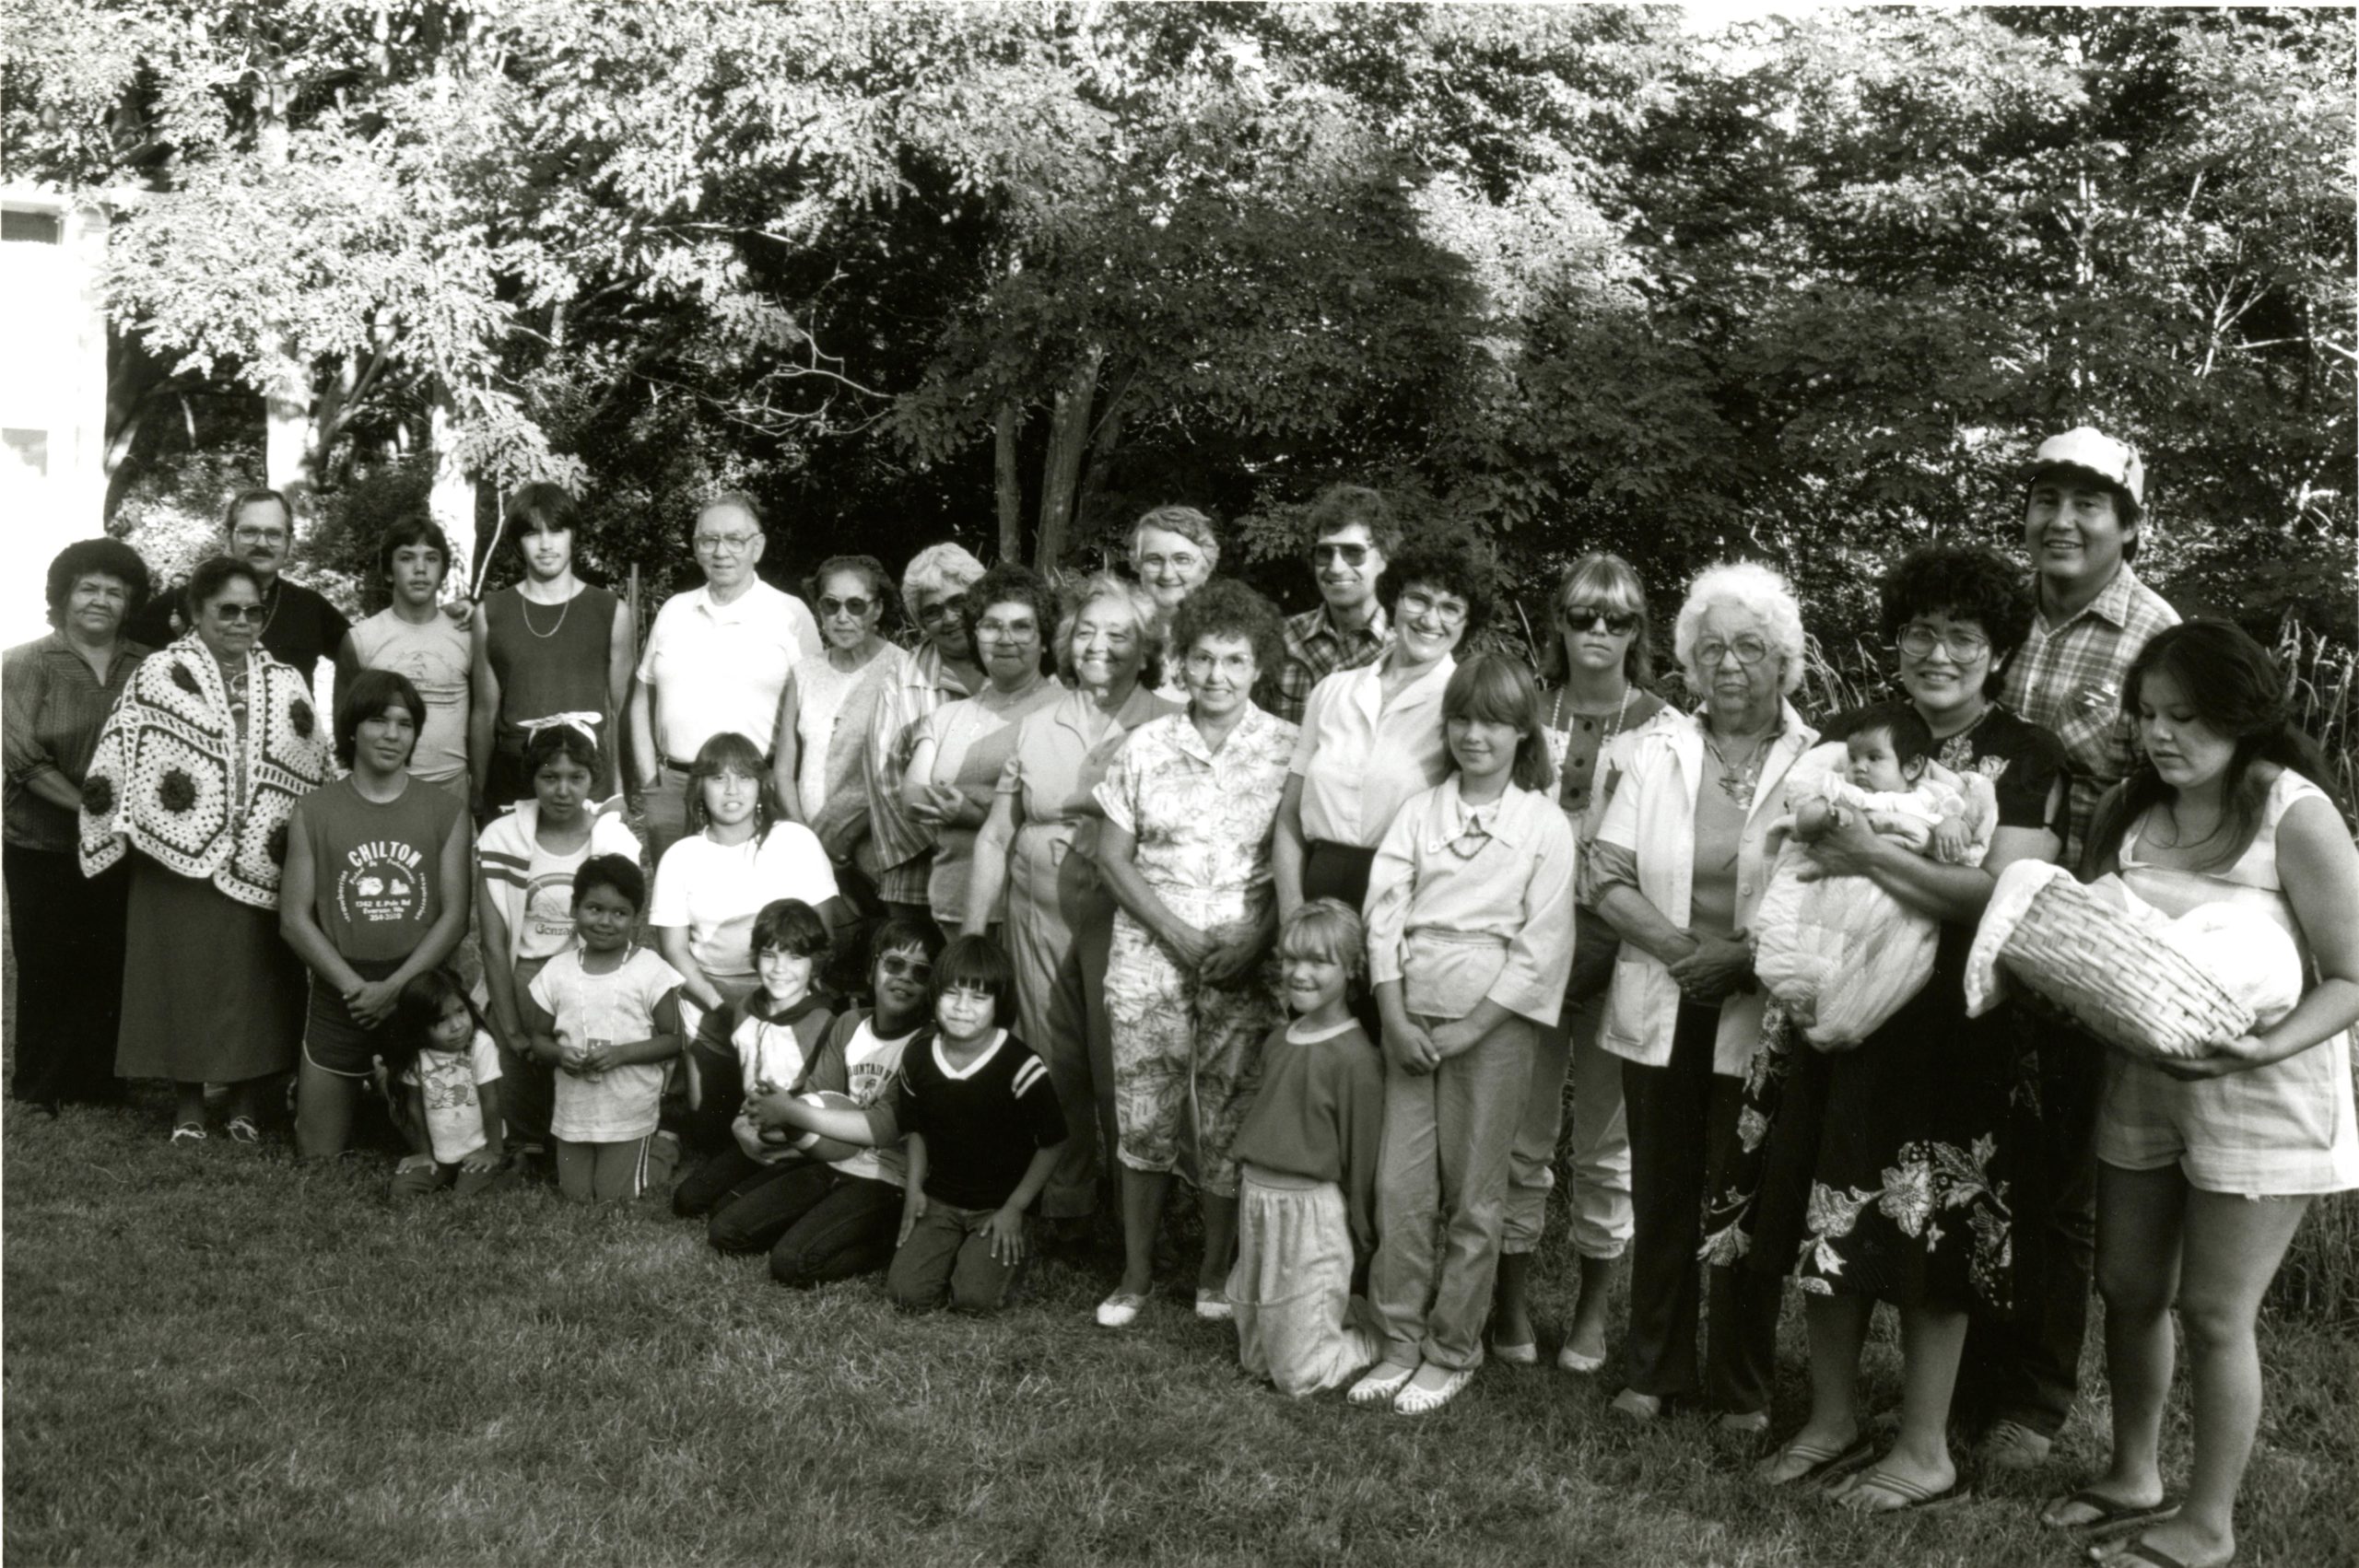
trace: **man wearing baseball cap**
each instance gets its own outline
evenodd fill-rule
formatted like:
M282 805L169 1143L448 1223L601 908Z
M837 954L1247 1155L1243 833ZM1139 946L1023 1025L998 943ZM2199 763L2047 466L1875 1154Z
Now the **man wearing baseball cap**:
M2126 775L2133 760L2134 727L2122 712L2123 678L2148 639L2181 617L2132 570L2142 531L2145 473L2135 448L2092 427L2051 437L2037 448L2027 474L2024 529L2035 577L2036 610L2029 635L2002 674L2001 700L2013 713L2057 734L2068 756L2069 782L2061 863L2078 864L2098 798ZM2038 1131L2017 1171L2014 1315L2008 1322L1977 1319L1970 1332L1960 1388L1976 1390L1988 1420L1981 1457L2002 1467L2026 1468L2042 1463L2071 1410L2087 1317L2094 1250L2095 1123L2103 1047L2065 1025L2032 1023L2039 1063Z

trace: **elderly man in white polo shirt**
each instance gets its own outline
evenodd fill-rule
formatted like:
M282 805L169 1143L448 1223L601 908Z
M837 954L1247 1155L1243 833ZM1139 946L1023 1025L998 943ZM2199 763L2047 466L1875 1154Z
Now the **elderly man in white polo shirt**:
M801 600L762 581L756 571L766 544L758 505L743 492L728 491L709 499L698 512L691 541L706 586L671 597L657 615L632 684L628 719L637 783L642 794L651 856L656 861L685 831L685 787L687 771L698 750L715 734L738 731L763 746L772 737L781 687L792 664L823 648L815 619Z

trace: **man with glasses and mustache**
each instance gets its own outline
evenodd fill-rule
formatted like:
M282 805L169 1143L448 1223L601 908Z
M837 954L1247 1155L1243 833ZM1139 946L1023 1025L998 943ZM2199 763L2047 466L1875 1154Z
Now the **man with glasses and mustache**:
M1308 519L1314 542L1309 556L1323 603L1318 608L1288 617L1284 624L1285 659L1255 695L1256 702L1277 718L1300 723L1310 691L1325 675L1370 664L1391 645L1391 628L1375 588L1397 545L1397 532L1387 504L1379 492L1363 486L1341 485L1329 487L1315 499Z
M686 788L690 764L708 739L728 731L759 740L772 736L782 687L792 664L823 650L816 621L802 601L763 581L756 571L766 544L758 505L744 492L726 491L707 501L698 511L691 542L706 584L669 599L660 610L635 674L628 704L633 779L641 795L651 855L656 861L685 831Z
M226 554L251 566L263 589L261 648L297 671L308 688L314 684L314 668L323 660L333 660L350 631L350 623L326 597L280 575L293 547L293 509L288 497L275 489L256 487L241 491L228 504L224 525ZM161 649L188 629L176 610L182 595L177 591L157 595L125 628L132 640Z

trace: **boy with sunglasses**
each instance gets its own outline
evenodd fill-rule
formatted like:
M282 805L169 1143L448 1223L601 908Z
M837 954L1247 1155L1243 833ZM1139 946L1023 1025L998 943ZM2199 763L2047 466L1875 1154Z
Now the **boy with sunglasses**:
M1313 502L1308 521L1314 540L1309 557L1322 601L1320 607L1288 617L1284 624L1285 657L1254 696L1258 706L1289 723L1300 723L1310 690L1327 674L1372 663L1391 644L1391 626L1375 591L1397 542L1397 531L1381 494L1364 486L1339 485L1327 489Z

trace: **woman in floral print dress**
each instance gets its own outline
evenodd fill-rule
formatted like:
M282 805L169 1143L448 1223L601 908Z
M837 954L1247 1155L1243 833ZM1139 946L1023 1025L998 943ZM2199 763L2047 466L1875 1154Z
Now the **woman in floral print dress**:
M2008 1126L2026 1055L2005 1009L1971 1022L1964 1016L1963 959L1997 873L2014 860L2055 860L2062 794L2060 743L1994 703L1998 670L2028 633L2030 601L2017 570L1989 551L1934 545L1910 555L1883 585L1883 625L1898 650L1900 684L1936 736L1940 762L1991 779L2001 815L1983 867L1942 866L1853 824L1823 838L1810 850L1823 875L1867 875L1902 902L1943 922L1934 977L1885 1026L1852 1051L1817 1051L1770 1006L1763 1048L1755 1056L1738 1126L1743 1153L1707 1221L1707 1258L1798 1276L1808 1311L1813 1399L1808 1422L1756 1471L1769 1484L1833 1484L1844 1504L1872 1513L1913 1507L1950 1494L1957 1479L1944 1433L1970 1311L2008 1308L2012 1254ZM1891 1301L1900 1312L1905 1371L1900 1430L1890 1449L1874 1461L1855 1399L1860 1350L1876 1301Z

